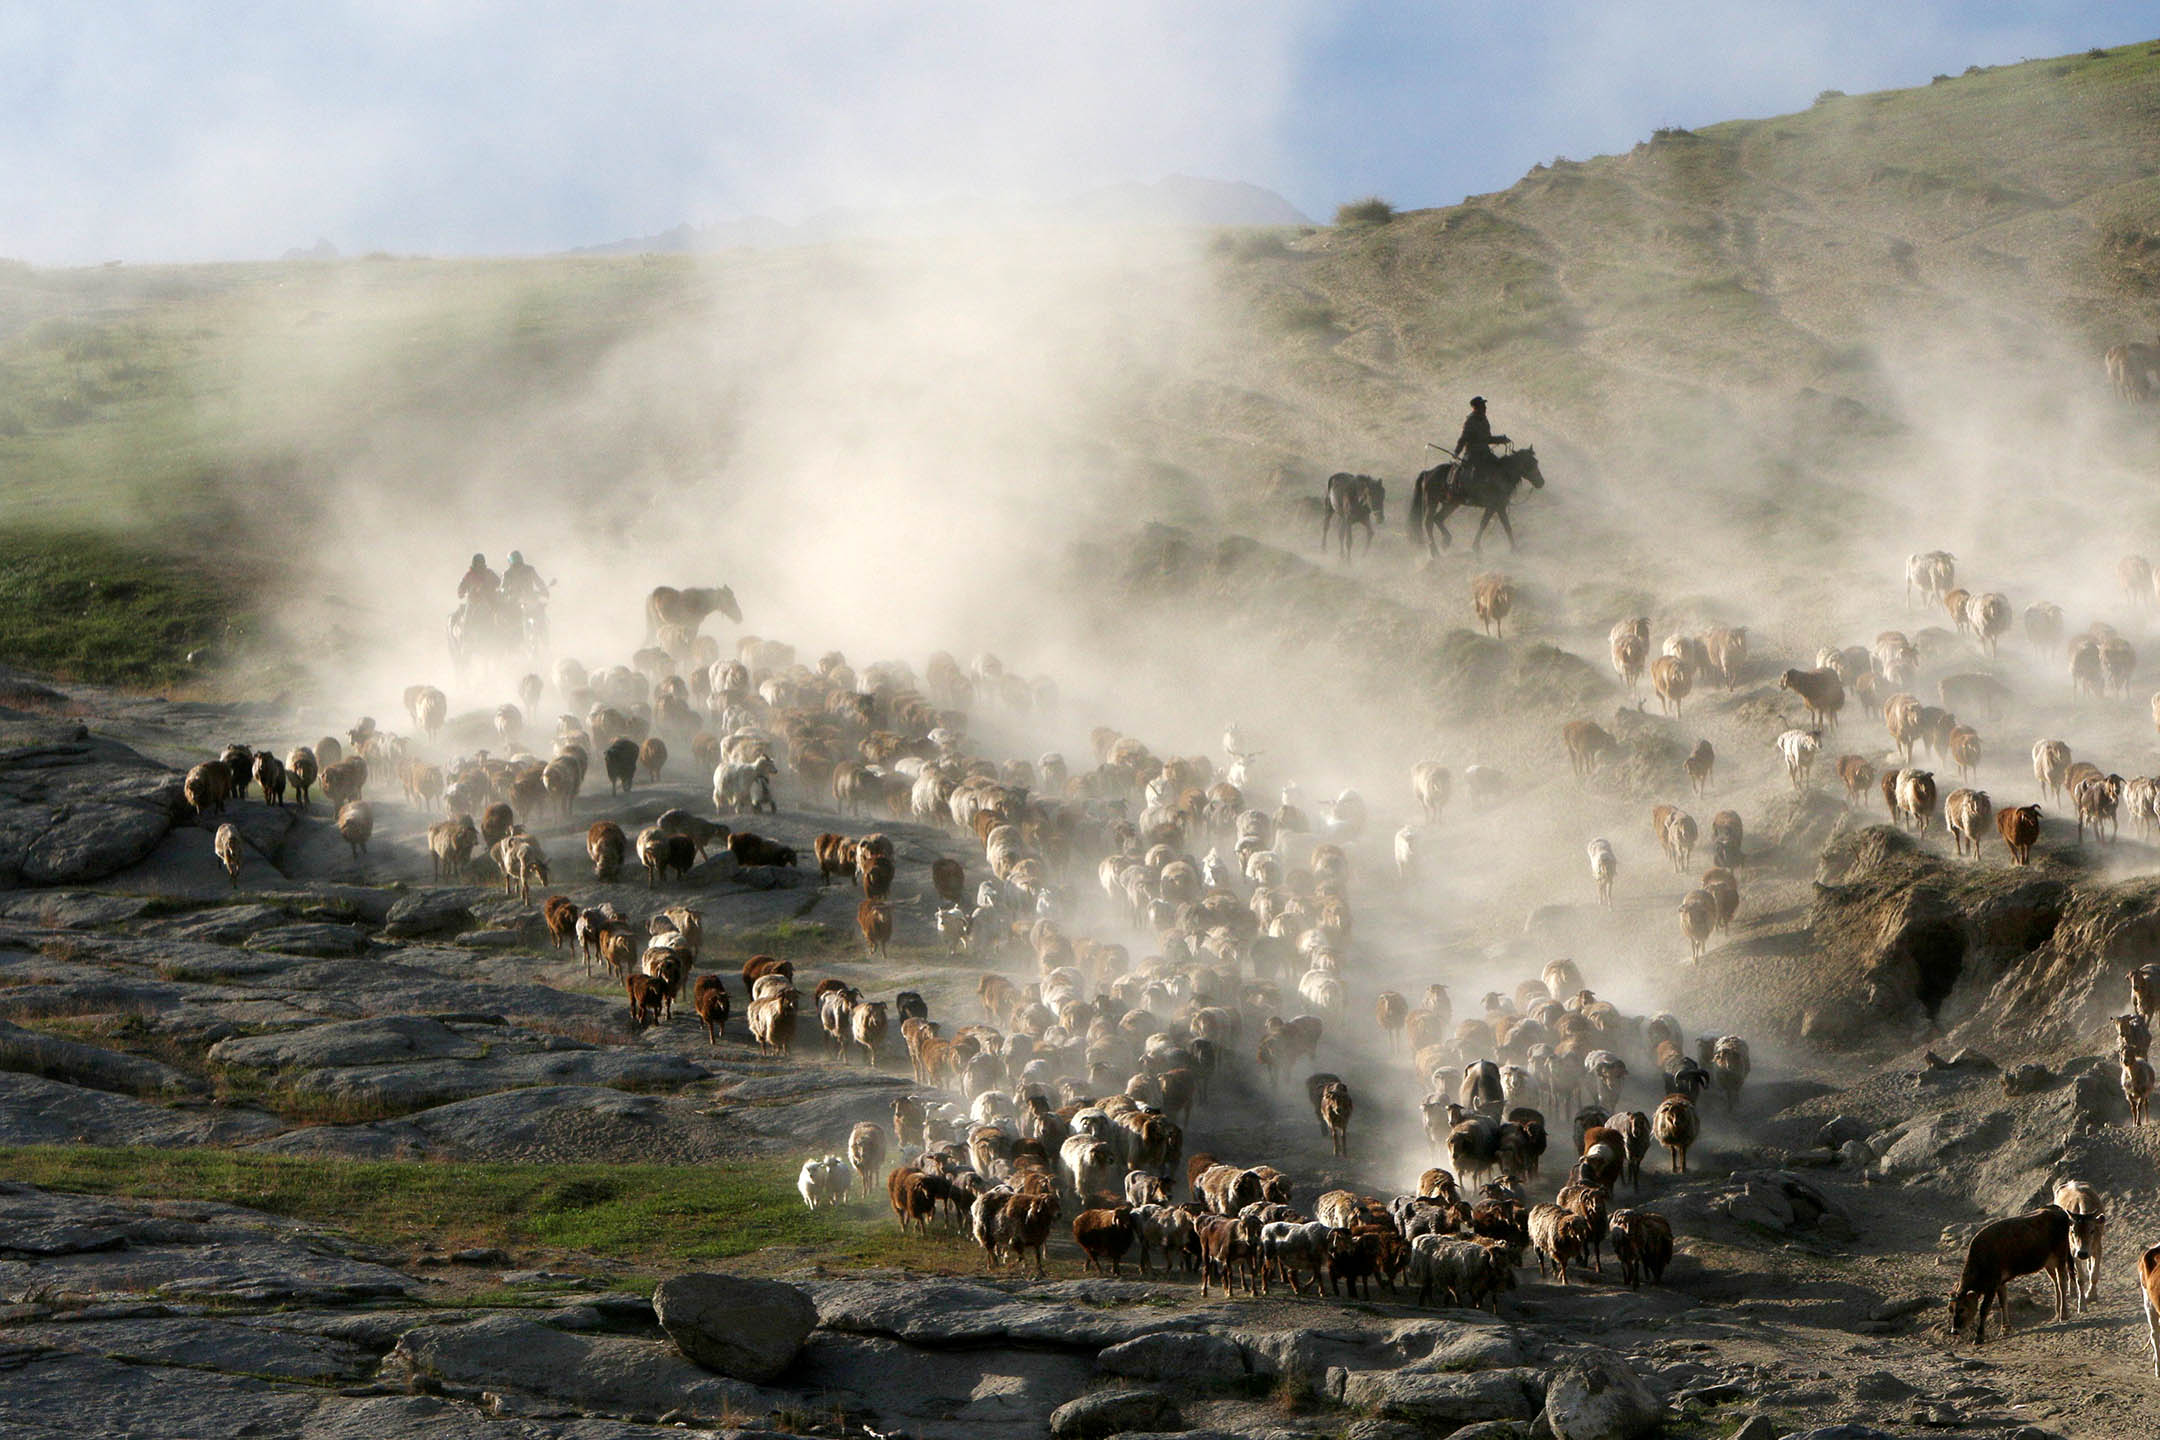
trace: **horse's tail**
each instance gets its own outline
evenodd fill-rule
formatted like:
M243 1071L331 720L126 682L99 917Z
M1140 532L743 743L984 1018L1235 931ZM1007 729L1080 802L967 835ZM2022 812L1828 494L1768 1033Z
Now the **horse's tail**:
M1413 535L1417 533L1426 513L1427 481L1429 471L1421 471L1416 476L1405 519L1406 527Z

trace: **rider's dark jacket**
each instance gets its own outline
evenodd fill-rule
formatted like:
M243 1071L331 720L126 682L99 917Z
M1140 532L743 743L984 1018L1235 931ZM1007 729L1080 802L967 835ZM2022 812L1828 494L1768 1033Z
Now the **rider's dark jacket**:
M527 563L506 567L501 584L501 591L505 598L522 603L543 596L545 588L535 568Z
M1492 457L1492 446L1496 443L1505 442L1506 436L1494 436L1488 416L1481 410L1473 409L1465 420L1456 447L1457 456L1466 460L1489 461Z
M485 567L477 567L468 570L460 581L457 592L460 600L482 599L492 599L499 591L499 581L493 571Z

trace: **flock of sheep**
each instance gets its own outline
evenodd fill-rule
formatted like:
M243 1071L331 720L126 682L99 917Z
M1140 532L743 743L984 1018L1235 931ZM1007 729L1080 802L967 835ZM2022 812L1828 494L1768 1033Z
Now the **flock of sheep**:
M786 644L751 637L725 658L698 616L659 624L629 665L591 672L566 659L550 677L563 714L543 759L524 743L549 682L527 675L493 719L501 747L438 764L424 756L447 722L447 697L429 685L406 692L415 741L362 724L279 758L236 746L187 774L188 801L212 816L254 782L268 803L321 788L358 859L371 837L370 778L394 775L410 805L442 814L427 842L439 878L470 876L481 853L521 899L561 880L527 821L573 815L595 753L614 793L655 778L684 750L712 774L716 820L673 809L632 839L613 819L590 823L586 854L596 882L616 881L634 856L650 889L687 884L706 852L724 846L740 866L797 866L797 849L730 825L776 811L784 771L793 803L968 836L980 860L941 855L930 868L933 928L951 952L994 967L978 983L979 1020L937 1015L916 991L876 1001L834 976L801 993L792 963L754 955L740 971L748 1034L769 1055L793 1053L801 1013L812 1011L834 1058L884 1063L896 1034L919 1087L894 1103L889 1127L866 1121L798 1176L804 1203L820 1208L883 1187L900 1226L927 1232L941 1215L997 1264L1041 1257L1062 1216L1089 1267L1172 1266L1227 1289L1400 1287L1457 1304L1496 1306L1530 1255L1562 1284L1611 1246L1626 1283L1659 1282L1674 1250L1671 1226L1655 1211L1629 1205L1654 1144L1684 1173L1708 1092L1736 1110L1752 1062L1741 1036L1687 1038L1673 1015L1625 1016L1562 960L1458 1017L1446 988L1378 989L1351 897L1367 884L1365 802L1347 790L1309 817L1289 794L1273 808L1251 800L1250 755L1234 732L1223 739L1230 763L1158 754L1134 737L1098 728L1089 764L980 754L970 718L1018 725L1057 706L1055 687L1009 673L994 657L853 667L837 652L805 665ZM1189 1148L1187 1130L1233 1127L1294 1076L1335 1158L1348 1156L1358 1103L1342 1075L1318 1068L1322 1048L1354 1058L1353 995L1360 989L1439 1160L1399 1195L1328 1189L1300 1208L1292 1174ZM1893 818L1926 833L1937 810L1933 774L1910 765L1917 745L1970 774L1980 740L1947 706L1999 700L1978 675L1944 677L1941 709L1918 702L1915 646L1894 631L1783 677L1816 722L1777 741L1794 786L1810 786L1820 746L1851 695L1883 719L1904 763L1879 779ZM677 903L640 925L615 906L542 895L548 931L622 984L634 1028L667 1021L682 994L716 1044L735 1010L725 977L698 972L705 914ZM1674 716L1697 687L1737 684L1749 664L1745 630L1672 637L1651 657L1647 619L1614 627L1611 660L1629 689L1645 677ZM2096 1198L2041 1212L2042 1244L1976 1238L1959 1293L1985 1303L2004 1279L2097 1256ZM821 834L811 848L822 881L852 883L867 955L880 958L895 933L897 846L877 831ZM1678 907L1694 954L1738 912L1743 822L1723 810L1709 824L1710 868ZM2142 792L2047 741L2035 748L2035 775L2095 826ZM1912 581L1991 651L2008 623L2008 601L1955 589L1950 556L1914 556ZM2118 694L2135 663L2124 642L2098 626L2070 646L2072 679ZM1651 820L1665 858L1685 874L1703 836L1681 806L1658 805ZM1985 793L1959 788L1941 803L1961 852L1977 843L1992 808ZM2152 1084L2143 1022L2122 1031L2124 1082L2140 1117ZM1600 725L1579 720L1562 737L1580 776L1622 748ZM1430 825L1451 800L1451 772L1425 761L1410 772L1410 797ZM2037 806L1991 812L2019 864L2037 836ZM1496 630L1514 605L1510 585L1481 576L1477 610ZM1600 900L1610 903L1619 865L1602 837L1587 847ZM1865 756L1842 756L1836 771L1856 800L1878 780ZM2025 620L2036 645L2060 639L2060 611L2035 605ZM1499 794L1498 773L1470 765L1460 779L1474 801ZM1417 826L1394 834L1397 876L1415 877ZM1682 767L1700 794L1717 756L1703 740ZM1546 1152L1565 1135L1564 1179L1545 1200ZM224 824L214 844L238 884L240 836ZM2140 1260L2150 1307L2160 1304L2160 1246ZM2154 969L2134 1014L2149 1015L2160 981Z

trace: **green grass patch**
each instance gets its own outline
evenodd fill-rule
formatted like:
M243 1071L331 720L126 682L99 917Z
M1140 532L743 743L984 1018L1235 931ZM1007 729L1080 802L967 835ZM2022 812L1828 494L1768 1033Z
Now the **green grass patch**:
M142 544L84 531L0 530L0 661L61 679L144 688L169 688L202 677L205 667L188 663L188 653L203 648L227 654L245 644L254 631L245 585L233 574L162 555Z
M204 1150L48 1146L0 1148L0 1175L58 1190L131 1197L222 1202L341 1229L364 1241L392 1247L493 1245L507 1249L556 1248L634 1262L672 1264L731 1258L772 1246L811 1246L835 1255L882 1261L896 1252L900 1238L888 1219L864 1206L846 1214L807 1211L794 1191L795 1162L744 1160L720 1166L386 1162L268 1156Z

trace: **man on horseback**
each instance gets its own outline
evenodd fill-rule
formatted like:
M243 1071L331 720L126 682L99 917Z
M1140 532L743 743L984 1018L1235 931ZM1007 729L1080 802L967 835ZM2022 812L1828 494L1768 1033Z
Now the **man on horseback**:
M1458 487L1491 467L1497 458L1493 452L1493 445L1509 443L1509 436L1493 434L1484 397L1478 396L1470 401L1471 409L1463 425L1454 453L1461 465L1457 480Z
M523 561L521 552L512 551L502 577L501 590L504 597L519 607L528 608L546 601L547 587L536 568Z
M486 564L484 555L476 553L472 558L471 565L458 584L457 593L460 601L475 604L479 607L489 606L499 596L501 585L499 578Z

